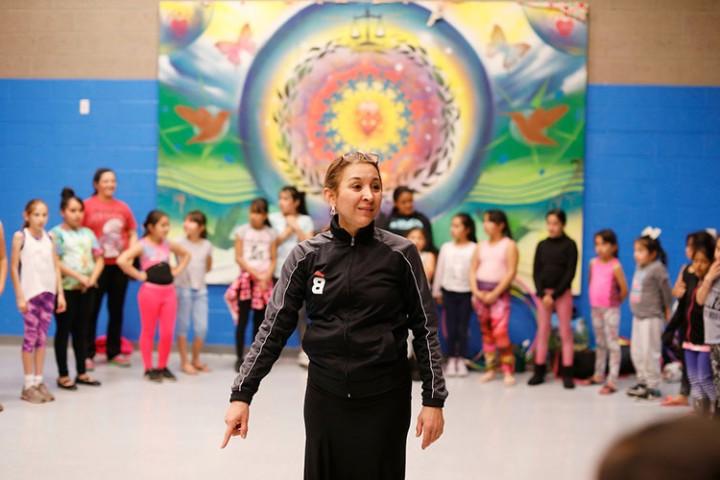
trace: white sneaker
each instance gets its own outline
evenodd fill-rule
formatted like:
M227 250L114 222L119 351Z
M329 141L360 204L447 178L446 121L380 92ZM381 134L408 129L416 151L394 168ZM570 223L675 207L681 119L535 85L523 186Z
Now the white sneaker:
M298 365L299 365L304 368L308 368L309 366L309 358L305 352L301 349L298 355Z
M457 376L462 377L466 377L468 374L468 370L465 361L465 359L459 357L455 359L456 361L456 370Z
M454 357L450 357L452 358L449 358L445 366L444 371L444 376L447 377L453 377L457 376L457 369L456 360Z

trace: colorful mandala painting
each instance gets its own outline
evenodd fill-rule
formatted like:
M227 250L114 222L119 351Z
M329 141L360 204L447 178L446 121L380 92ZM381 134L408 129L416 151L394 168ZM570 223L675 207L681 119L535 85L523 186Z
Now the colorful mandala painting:
M507 210L521 253L521 284L529 280L535 243L543 237L544 211L557 206L569 211L568 233L581 244L588 4L551 2L312 2L284 1L160 2L159 119L158 206L171 213L178 235L184 213L197 208L208 214L210 237L216 248L215 268L208 279L214 283L229 282L235 275L231 231L247 220L247 204L260 195L275 204L280 187L291 184L306 192L309 210L319 228L328 221L328 209L321 196L325 168L339 154L358 149L378 153L385 192L383 210L390 210L392 189L405 184L416 190L416 208L433 219L436 243L447 241L450 217L460 210L479 216L487 207Z

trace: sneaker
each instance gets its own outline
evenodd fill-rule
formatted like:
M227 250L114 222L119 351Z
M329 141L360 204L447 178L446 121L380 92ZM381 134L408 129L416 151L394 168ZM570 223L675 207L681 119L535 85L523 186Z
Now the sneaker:
M159 372L163 380L174 381L172 382L177 381L177 377L167 368L163 368L165 369L158 369Z
M457 376L457 367L455 358L449 358L445 366L444 371L444 376L449 377L453 377Z
M466 363L464 358L456 358L456 370L457 376L461 377L465 377L468 375L468 371Z
M298 355L298 365L304 368L309 368L309 358L306 353L302 350L301 349Z
M644 384L639 383L629 388L626 392L627 395L633 397L639 397L645 395L647 388Z
M95 365L93 360L88 358L88 359L85 360L85 365L86 371L91 372L95 370Z
M637 398L648 400L656 400L661 398L662 396L660 390L652 388L646 388L644 393L642 395L638 395Z
M55 398L50 392L44 383L40 383L42 384L37 385L36 388L39 393L44 397L46 402L51 402L55 400Z
M162 375L159 370L154 369L150 369L145 371L144 376L147 380L158 383L162 382Z
M110 364L118 367L125 368L129 368L131 365L130 360L126 357L122 355L118 355L109 360Z
M46 401L45 397L39 392L37 388L33 386L34 387L24 388L21 392L21 399L29 402L35 404L45 403Z

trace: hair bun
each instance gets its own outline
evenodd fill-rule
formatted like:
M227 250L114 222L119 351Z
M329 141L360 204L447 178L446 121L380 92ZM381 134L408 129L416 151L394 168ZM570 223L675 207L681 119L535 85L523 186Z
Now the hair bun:
M74 191L73 189L68 187L64 187L61 193L61 198L66 199L72 198L76 196Z

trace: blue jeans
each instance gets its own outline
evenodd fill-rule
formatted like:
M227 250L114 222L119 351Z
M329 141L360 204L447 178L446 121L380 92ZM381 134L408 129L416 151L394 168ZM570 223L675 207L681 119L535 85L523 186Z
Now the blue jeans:
M177 335L180 337L187 337L192 319L194 334L195 338L205 339L208 326L208 297L207 290L201 290L184 287L177 287L178 302L177 323Z

